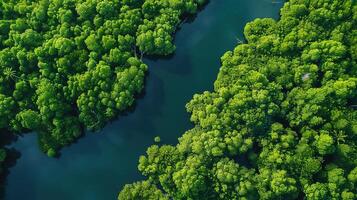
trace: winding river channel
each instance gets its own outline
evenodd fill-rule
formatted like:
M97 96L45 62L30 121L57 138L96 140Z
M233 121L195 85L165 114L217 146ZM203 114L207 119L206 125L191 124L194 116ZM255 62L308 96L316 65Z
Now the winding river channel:
M49 158L38 149L36 134L26 134L10 146L20 152L21 156L10 170L5 187L4 200L11 200L25 199L30 200L104 200L116 199L119 191L126 184L142 179L137 169L138 157L146 152L147 147L154 143L154 136L160 136L163 144L177 144L177 138L192 126L185 110L185 104L192 98L193 94L212 89L220 66L220 58L224 52L232 49L237 43L237 38L243 39L243 28L246 23L258 17L267 17L278 18L278 14L282 4L269 0L211 0L203 10L192 20L183 24L181 28L177 33L175 41L177 49L174 55L167 58L150 59L144 58L149 67L144 94L137 101L135 109L110 123L103 129L95 133L88 133L75 144L63 149L59 158Z

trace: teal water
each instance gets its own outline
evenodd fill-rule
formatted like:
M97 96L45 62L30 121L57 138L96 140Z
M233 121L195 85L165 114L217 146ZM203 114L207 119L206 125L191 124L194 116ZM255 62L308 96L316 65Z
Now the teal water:
M168 58L152 59L144 59L149 68L144 94L137 101L135 109L109 124L101 131L94 133L89 133L75 144L63 149L59 159L49 158L38 150L36 134L27 134L19 139L11 146L20 152L21 156L10 170L5 187L4 199L9 200L105 200L116 199L118 193L124 184L142 179L137 169L138 159L153 142L154 136L160 136L163 144L175 144L179 136L192 126L189 121L189 116L185 110L185 105L195 93L200 93L206 90L211 90L219 69L220 63L219 59L227 50L231 50L237 43L236 37L243 39L243 28L246 23L258 17L270 17L277 18L282 3L274 3L270 0L211 0L192 22L185 23L177 33L175 41L177 49L174 55Z

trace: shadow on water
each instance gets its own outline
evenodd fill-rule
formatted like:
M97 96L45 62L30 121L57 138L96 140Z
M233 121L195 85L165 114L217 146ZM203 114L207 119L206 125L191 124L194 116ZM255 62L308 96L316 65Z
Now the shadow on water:
M3 148L6 146L12 143L17 141L18 137L15 135L7 131L1 130L0 131L1 137L0 142L0 146L4 149L6 153L6 157L4 161L2 162L0 170L0 199L3 199L5 196L5 188L7 180L7 178L10 173L10 168L16 165L17 160L21 157L21 153L14 148Z
M6 186L7 176L8 176L10 172L10 168L15 166L17 161L21 156L21 153L15 149L14 148L6 149L5 148L7 156L2 165L0 177L0 185L3 187L0 187L0 199L3 199L5 196L5 189L4 187Z

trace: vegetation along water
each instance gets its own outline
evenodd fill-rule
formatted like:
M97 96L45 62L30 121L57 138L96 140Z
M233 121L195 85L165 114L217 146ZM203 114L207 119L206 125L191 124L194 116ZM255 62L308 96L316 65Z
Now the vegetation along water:
M221 67L213 90L194 95L193 99L185 106L191 115L191 121L196 125L181 136L177 145L153 145L148 148L146 156L140 156L138 168L147 180L126 185L119 195L119 199L210 199L214 200L253 199L297 199L320 200L332 199L353 200L357 198L357 111L355 107L357 103L357 6L354 0L292 0L284 4L279 21L269 18L257 19L247 24L244 29L245 43L238 44L233 50L225 53L221 58Z
M136 104L130 111L120 114L119 118L93 134L89 132L74 144L61 150L60 158L52 159L48 158L37 148L37 135L30 133L18 138L17 142L7 147L16 149L21 155L10 172L5 187L4 199L98 199L115 199L119 190L127 183L143 179L137 172L137 159L153 141L154 137L160 135L162 142L174 144L182 133L191 127L184 105L191 99L194 93L212 89L212 84L218 72L219 61L217 58L236 44L238 38L242 39L243 28L246 23L258 17L272 17L277 18L279 9L282 4L273 4L269 1L260 0L244 1L227 0L224 4L218 1L211 1L197 16L189 19L182 25L175 37L176 49L174 55L164 58L144 57L143 61L148 67L144 90ZM14 77L11 81L22 81ZM140 58L139 51L136 57ZM18 76L19 71L13 75Z

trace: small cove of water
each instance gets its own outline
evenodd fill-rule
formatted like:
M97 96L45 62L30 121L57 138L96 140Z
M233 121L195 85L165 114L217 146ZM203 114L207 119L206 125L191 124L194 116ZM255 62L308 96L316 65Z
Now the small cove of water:
M212 90L214 81L218 73L220 64L219 58L228 50L232 50L237 43L236 37L243 38L243 28L246 23L258 17L270 17L277 18L282 3L273 3L268 0L213 0L202 10L192 22L183 24L182 28L177 32L175 42L177 49L174 55L164 59L144 59L149 68L144 95L138 99L134 110L112 122L99 132L89 133L83 138L79 139L77 143L65 148L61 152L61 157L57 159L49 158L38 149L36 134L27 134L10 146L21 152L21 156L10 170L5 187L4 200L11 200L26 199L33 200L96 200L117 199L117 194L124 185L142 179L137 169L137 164L139 156L144 154L148 146L152 145L154 136L160 136L163 144L177 144L177 138L192 126L185 110L185 105L195 93L200 93L206 90Z

